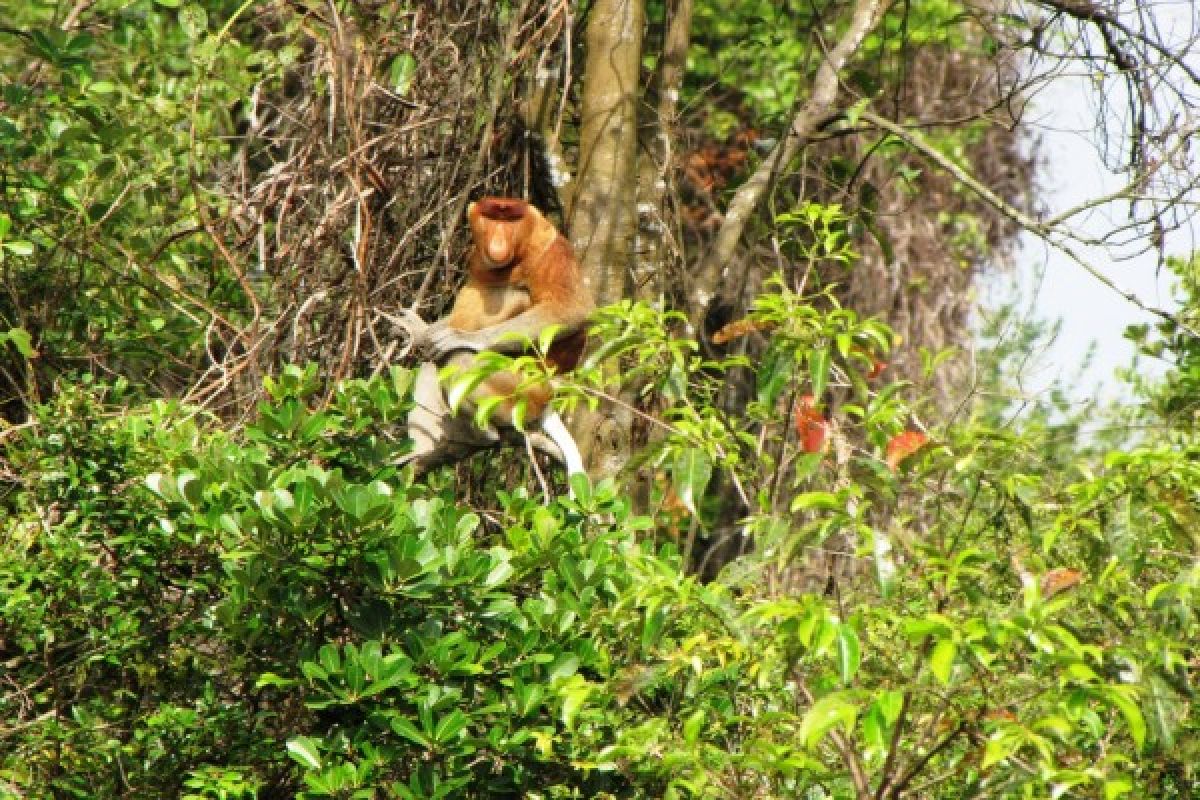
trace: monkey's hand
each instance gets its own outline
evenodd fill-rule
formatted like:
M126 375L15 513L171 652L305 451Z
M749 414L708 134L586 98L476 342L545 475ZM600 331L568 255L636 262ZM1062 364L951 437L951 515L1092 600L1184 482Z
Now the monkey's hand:
M411 309L402 309L395 315L391 317L394 322L405 330L414 341L422 339L430 326L421 316Z
M411 309L401 309L397 314L385 314L387 319L407 334L408 341L401 349L398 355L399 358L406 358L415 350L419 350L430 326L421 316Z
M488 341L470 332L464 332L448 326L434 324L428 328L418 344L434 361L439 361L451 352L466 350L476 352L482 351L488 347Z

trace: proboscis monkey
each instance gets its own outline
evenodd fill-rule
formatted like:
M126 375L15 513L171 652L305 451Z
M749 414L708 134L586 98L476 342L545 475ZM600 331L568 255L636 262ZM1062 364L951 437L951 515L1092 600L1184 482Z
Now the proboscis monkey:
M585 322L594 305L568 241L531 205L520 199L488 197L471 204L467 213L474 245L468 265L468 278L449 315L418 332L417 342L432 352L434 360L469 368L476 357L463 351L493 350L518 353L525 346L523 338L535 339L548 325L560 326L546 359L559 373L577 366L586 341ZM527 419L536 422L562 452L569 474L585 471L576 444L557 413L547 406L553 389L548 382L520 388L519 397L525 401ZM507 397L491 414L493 424L512 426L521 378L512 372L491 375L468 398L469 406L487 396ZM439 458L439 443L447 436L443 419L423 420L409 416L417 461Z
M430 325L423 338L425 345L436 359L456 350L521 352L524 339L534 340L547 326L556 325L562 329L548 357L560 370L574 368L582 352L584 327L594 305L568 241L536 208L521 199L488 197L471 204L467 214L474 244L469 264L469 277L448 317ZM527 306L522 307L521 293L525 294Z

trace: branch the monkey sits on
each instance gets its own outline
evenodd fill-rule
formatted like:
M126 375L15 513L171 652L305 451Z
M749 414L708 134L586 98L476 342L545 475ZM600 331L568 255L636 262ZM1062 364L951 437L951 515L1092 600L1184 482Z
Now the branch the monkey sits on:
M486 349L518 354L549 325L560 329L545 358L559 373L577 366L586 341L585 323L594 305L569 243L537 209L520 199L488 197L469 205L468 219L474 245L468 262L468 278L447 317L428 325L410 311L402 317L418 347L426 350L436 362L470 368L477 358L471 353ZM475 404L486 397L506 397L489 415L494 425L511 429L518 397L525 402L526 418L552 441L566 465L568 474L585 471L576 444L558 414L548 407L553 388L548 382L524 387L519 375L503 372L490 375L465 399L467 421L450 414L437 379L435 364L425 364L419 369L414 395L417 402L409 418L409 432L415 444L411 458L420 470L499 440L498 432L473 429L468 418ZM536 430L530 437L535 446L554 452L537 438Z

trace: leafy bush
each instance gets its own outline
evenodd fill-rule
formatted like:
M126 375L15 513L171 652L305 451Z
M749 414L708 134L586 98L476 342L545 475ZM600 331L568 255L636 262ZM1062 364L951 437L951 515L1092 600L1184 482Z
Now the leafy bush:
M869 366L855 344L867 332L842 310L793 314L795 298L778 288L741 330L771 337L774 356L756 369L764 395L746 412L780 421L770 471L754 467L753 441L700 399L722 368L751 368L695 359L652 309L629 309L610 323L657 334L641 375L676 387L673 431L653 451L694 507L671 507L666 489L651 518L636 517L611 483L548 503L519 492L498 492L496 508L467 509L447 490L432 492L392 466L400 446L390 437L407 406L408 372L343 384L327 404L316 396L316 369L289 368L266 384L271 401L237 434L172 403L122 409L122 387L64 386L29 429L11 434L1 573L0 655L8 668L0 784L11 796L314 797L870 797L1042 796L1187 797L1194 791L1198 724L1189 694L1200 578L1190 554L1194 512L1186 493L1199 479L1195 447L1145 446L1111 454L1093 470L1039 472L1053 439L991 427L991 416L933 432L920 447L888 445L909 412L894 391L847 372ZM708 583L684 571L672 541L724 512L696 467L714 476L729 468L760 507L739 524L755 547ZM832 447L806 450L787 398L822 379L837 381L844 403L826 411ZM623 353L638 337L615 331L604 340ZM848 448L842 438L858 424L868 445ZM740 458L704 462L715 446Z
M238 438L210 430L176 406L161 404L114 415L107 407L119 394L66 389L38 413L36 426L9 449L14 481L0 567L4 601L0 635L11 686L1 702L9 728L0 778L12 787L64 796L246 796L304 786L308 796L345 796L350 789L386 786L397 796L484 794L526 785L600 787L607 779L586 778L562 756L561 732L574 721L586 675L603 668L604 657L581 624L629 584L619 551L634 544L620 526L585 536L597 514L625 514L620 504L603 492L569 508L506 495L502 509L484 516L411 486L389 464L397 449L379 435L402 412L407 373L344 386L328 409L309 408L315 372L290 369L269 385L273 400Z
M0 278L7 289L0 301L0 331L13 327L28 331L40 358L18 362L0 355L0 390L8 403L17 394L31 402L60 375L86 368L125 376L152 395L172 393L195 378L214 348L228 347L251 301L237 266L223 260L207 231L225 201L200 185L218 172L232 148L227 138L235 126L233 108L249 95L256 81L269 81L278 69L276 54L237 40L235 24L248 5L224 0L197 2L138 0L117 6L79 7L84 24L77 30L60 30L61 10L48 3L19 3L5 9L5 24L17 26L0 34L0 67L5 74L0 101ZM21 418L23 409L4 408L10 418Z

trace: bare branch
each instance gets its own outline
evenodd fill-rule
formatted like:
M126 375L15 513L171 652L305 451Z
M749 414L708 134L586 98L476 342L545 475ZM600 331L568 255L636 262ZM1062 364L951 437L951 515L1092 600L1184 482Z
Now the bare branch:
M818 68L811 95L795 115L786 133L755 171L737 191L729 205L715 239L697 273L698 284L706 291L715 285L722 269L731 261L749 220L776 176L832 115L839 86L839 76L846 63L880 19L883 0L857 0L849 26L842 38L823 60Z
M1178 317L1163 309L1147 305L1132 292L1123 288L1081 256L1073 245L1090 243L1085 237L1071 231L1060 224L1051 225L1035 219L1007 202L931 144L917 131L909 129L868 110L861 114L860 119L891 133L949 173L960 183L973 192L1003 215L1066 255L1101 283L1143 311L1175 324L1194 337L1200 338L1199 334Z

